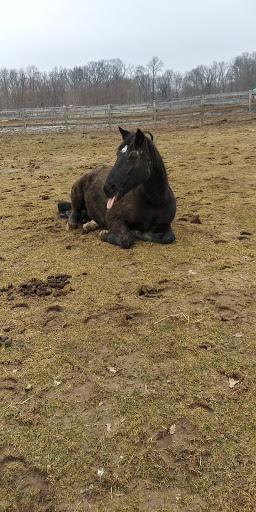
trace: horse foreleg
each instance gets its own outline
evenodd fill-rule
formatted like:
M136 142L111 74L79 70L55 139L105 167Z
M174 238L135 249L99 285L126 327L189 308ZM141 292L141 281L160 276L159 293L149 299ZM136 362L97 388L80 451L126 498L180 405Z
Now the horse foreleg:
M175 235L171 227L168 230L162 233L154 233L150 231L143 232L139 231L136 231L136 237L140 240L157 243L168 244L172 243L175 239Z
M134 240L130 232L128 230L125 234L119 235L117 235L110 231L104 230L100 232L100 237L102 241L105 241L112 244L120 246L125 249L129 249L133 244Z
M108 242L112 244L117 245L125 249L129 249L133 245L134 241L133 237L128 226L124 220L122 214L120 206L117 204L114 208L107 211L106 218L106 226L108 229L101 232L100 235L101 240Z

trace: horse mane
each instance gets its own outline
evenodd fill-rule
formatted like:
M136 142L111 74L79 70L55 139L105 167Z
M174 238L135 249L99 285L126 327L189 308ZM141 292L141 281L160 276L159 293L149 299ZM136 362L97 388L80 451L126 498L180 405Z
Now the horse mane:
M150 137L153 142L153 136L151 132L147 131L146 131L142 133L147 134L150 136Z
M144 139L142 147L143 151L147 151L150 155L153 168L155 172L156 176L163 177L165 178L166 182L168 182L166 170L163 160L160 154L153 141L153 136L151 132L147 131L143 131ZM136 150L135 146L136 132L130 134L130 138L122 142L122 144L118 147L121 148L126 142L129 146L129 148ZM149 137L146 135L148 133Z
M167 175L165 166L162 158L158 150L153 141L153 137L151 140L147 137L145 137L145 148L143 149L147 150L150 154L154 170L159 175L166 176L166 181L167 179ZM149 132L145 132L143 133L147 133Z

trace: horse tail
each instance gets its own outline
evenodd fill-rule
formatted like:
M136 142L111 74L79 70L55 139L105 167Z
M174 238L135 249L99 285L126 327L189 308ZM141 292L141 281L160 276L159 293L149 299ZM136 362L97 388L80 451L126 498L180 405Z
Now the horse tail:
M71 211L71 203L66 201L59 201L57 207L58 205L58 209L57 216L60 217L69 218Z
M71 214L72 208L71 202L65 201L59 201L57 206L58 206L57 218L69 218ZM82 209L80 214L80 218L79 221L83 224L92 220L88 215L86 209Z

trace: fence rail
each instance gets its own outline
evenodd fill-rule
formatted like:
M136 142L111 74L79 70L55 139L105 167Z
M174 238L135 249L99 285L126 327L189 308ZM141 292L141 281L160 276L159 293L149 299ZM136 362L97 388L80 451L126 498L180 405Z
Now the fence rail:
M206 95L189 98L159 102L124 105L76 106L70 106L42 108L25 108L9 110L0 110L0 132L18 131L31 132L53 130L70 130L84 128L89 125L106 126L111 127L115 123L120 123L120 120L130 121L141 120L139 121L150 120L156 122L163 119L167 119L184 118L190 116L200 116L202 125L206 115L235 112L248 112L251 117L256 110L256 91L249 91L237 93L227 93L215 95Z

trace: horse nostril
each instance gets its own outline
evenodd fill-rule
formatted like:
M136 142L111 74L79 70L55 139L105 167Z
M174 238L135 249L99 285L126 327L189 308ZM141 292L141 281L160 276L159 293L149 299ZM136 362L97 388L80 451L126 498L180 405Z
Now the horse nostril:
M111 197L113 196L116 190L116 186L115 184L111 184L109 185L105 183L104 187L103 188L106 195L106 196Z

